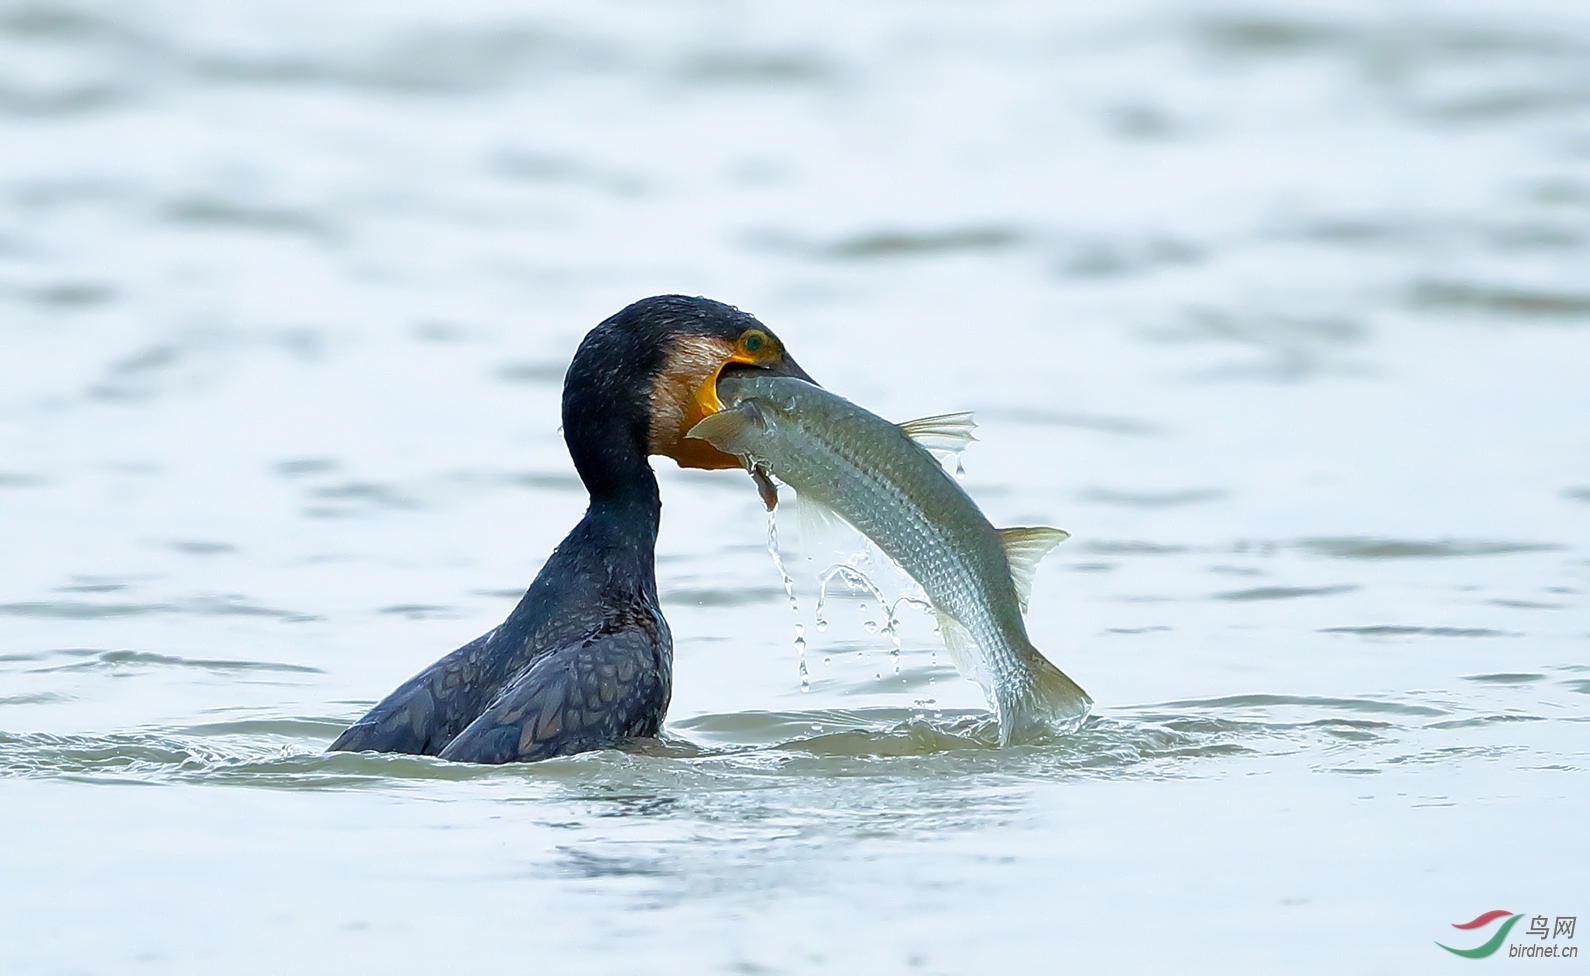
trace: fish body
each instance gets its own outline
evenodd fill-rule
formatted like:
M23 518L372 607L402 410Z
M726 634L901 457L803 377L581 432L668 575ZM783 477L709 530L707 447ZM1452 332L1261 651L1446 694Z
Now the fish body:
M875 543L921 585L933 606L946 644L962 673L979 683L998 717L1001 746L1039 730L1074 731L1086 719L1093 699L1031 645L1022 618L1036 562L1068 534L1052 528L995 529L952 476L914 436L951 434L958 423L969 441L970 417L959 415L895 425L815 385L794 378L732 375L721 378L717 389L726 409L701 420L686 436L702 439L721 451L741 457L750 469L770 472L808 501L832 510Z

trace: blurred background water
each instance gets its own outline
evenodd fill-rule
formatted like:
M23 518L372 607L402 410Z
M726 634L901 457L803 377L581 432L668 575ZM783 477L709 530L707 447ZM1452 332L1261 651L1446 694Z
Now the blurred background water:
M1590 8L1579 2L738 3L0 2L0 968L17 973L251 973L563 968L584 972L989 972L996 968L1424 972L1448 964L1431 942L1487 908L1567 915L1585 907L1590 615ZM334 735L406 676L500 621L585 504L557 430L561 372L584 330L631 300L657 292L703 293L757 313L825 385L892 419L971 408L983 423L965 483L995 524L1054 523L1074 535L1039 571L1029 624L1035 641L1100 702L1088 728L1060 742L996 751L977 689L954 674L924 621L907 618L899 662L852 597L807 650L811 691L801 692L789 610L745 476L663 469L659 582L676 641L676 696L662 743L507 769L320 752Z

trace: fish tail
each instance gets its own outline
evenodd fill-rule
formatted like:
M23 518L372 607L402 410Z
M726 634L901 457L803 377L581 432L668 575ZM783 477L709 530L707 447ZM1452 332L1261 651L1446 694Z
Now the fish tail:
M1091 711L1093 700L1084 690L1040 653L1029 645L1026 649L1026 678L1022 692L1010 703L1009 714L1001 715L1000 736L1002 746L1024 739L1041 732L1069 734L1080 728Z

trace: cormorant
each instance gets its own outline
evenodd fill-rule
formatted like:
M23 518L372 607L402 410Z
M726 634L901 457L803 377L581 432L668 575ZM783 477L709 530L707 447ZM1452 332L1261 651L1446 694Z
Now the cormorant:
M726 365L809 379L774 334L748 313L706 298L668 295L638 300L588 332L566 372L562 401L563 437L591 501L583 519L557 547L505 623L439 660L400 686L336 739L330 750L410 753L478 763L536 760L615 745L624 739L658 734L671 697L672 639L658 604L654 560L661 497L647 456L665 454L686 468L741 468L739 460L683 435L701 418L720 409L715 383ZM765 502L772 486L759 481Z

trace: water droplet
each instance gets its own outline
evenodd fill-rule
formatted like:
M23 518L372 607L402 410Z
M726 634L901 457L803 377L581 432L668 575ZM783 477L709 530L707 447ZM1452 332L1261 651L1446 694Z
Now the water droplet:
M825 656L823 660L823 665L831 665L831 657Z
M817 619L815 626L816 630L820 633L826 631L828 627L827 621L823 619Z
M870 620L863 621L863 629L869 634L876 634L878 630L878 625L876 621Z
M799 664L800 688L803 693L810 691L807 663L805 659L806 645L804 624L799 620L799 605L794 590L794 582L785 568L779 551L776 514L776 510L768 513L767 543L768 551L781 578L792 613L796 616L794 645L797 652Z
M882 681L882 675L880 671L879 673L875 673L875 680Z

